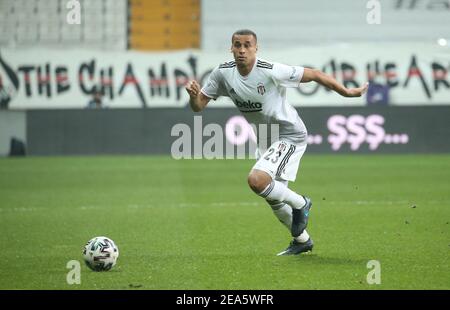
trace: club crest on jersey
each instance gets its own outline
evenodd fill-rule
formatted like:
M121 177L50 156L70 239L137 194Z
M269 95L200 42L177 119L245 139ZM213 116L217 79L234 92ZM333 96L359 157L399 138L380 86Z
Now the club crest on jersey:
M264 95L265 91L265 88L263 83L258 83L257 88L257 90L260 95Z
M278 146L278 148L277 152L279 155L280 157L281 155L286 149L287 148L287 144L285 142L281 142Z

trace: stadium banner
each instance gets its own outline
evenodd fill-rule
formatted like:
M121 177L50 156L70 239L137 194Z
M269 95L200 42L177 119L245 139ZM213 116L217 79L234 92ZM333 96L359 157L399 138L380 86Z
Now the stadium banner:
M193 113L190 109L162 108L140 110L136 109L70 110L31 110L26 112L27 155L85 155L108 154L158 154L171 156L175 159L230 159L255 158L256 138L253 130L236 108L227 108L207 109L201 113ZM430 107L419 106L415 107L360 107L332 108L326 107L297 109L308 129L307 153L450 153L449 135L450 131L448 124L450 113L450 106L436 106Z
M85 108L96 88L102 90L106 107L119 108L185 107L189 98L183 87L188 80L194 78L203 83L213 69L221 63L231 60L232 56L228 51L213 53L194 50L185 50L176 52L150 53L132 51L120 52L77 50L33 49L0 49L0 107L14 109ZM334 77L348 87L357 87L369 80L373 86L381 86L382 92L371 92L372 97L382 96L383 100L368 100L369 97L357 98L344 98L315 83L301 84L299 89L288 89L288 100L295 106L364 106L371 102L378 102L383 105L450 105L450 79L448 72L450 65L450 48L437 45L411 43L393 44L356 44L309 47L294 49L285 49L266 51L261 47L258 56L264 59L292 65L300 65L320 69ZM230 107L234 104L227 98L220 98L210 107Z

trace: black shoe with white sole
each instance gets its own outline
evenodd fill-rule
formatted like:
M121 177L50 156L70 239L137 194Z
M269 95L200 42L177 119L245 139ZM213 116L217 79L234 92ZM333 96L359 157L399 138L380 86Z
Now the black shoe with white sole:
M297 255L306 252L312 251L314 243L310 237L306 242L302 243L299 242L294 239L290 242L289 246L283 251L277 254L277 256L293 255Z
M306 197L304 197L306 204L303 208L299 209L293 209L293 216L291 228L291 234L294 238L300 236L306 228L308 223L309 213L310 210L312 206L312 202L310 198Z

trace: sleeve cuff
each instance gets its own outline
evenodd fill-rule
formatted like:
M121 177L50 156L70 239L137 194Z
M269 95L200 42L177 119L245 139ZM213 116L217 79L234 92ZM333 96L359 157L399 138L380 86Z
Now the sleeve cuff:
M200 93L202 93L209 98L215 100L217 99L217 97L207 94L204 89L199 90L202 92Z

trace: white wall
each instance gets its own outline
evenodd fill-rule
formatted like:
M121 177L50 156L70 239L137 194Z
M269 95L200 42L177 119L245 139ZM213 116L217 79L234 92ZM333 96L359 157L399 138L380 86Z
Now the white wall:
M387 41L399 42L404 41L435 41L442 37L450 39L450 0L380 0L381 8L381 25L369 25L366 20L369 9L365 8L368 0L277 0L272 1L262 0L202 0L202 47L208 50L228 49L230 45L230 36L235 30L243 28L250 28L258 34L260 47L267 48L287 48L309 44L336 43L334 42Z

